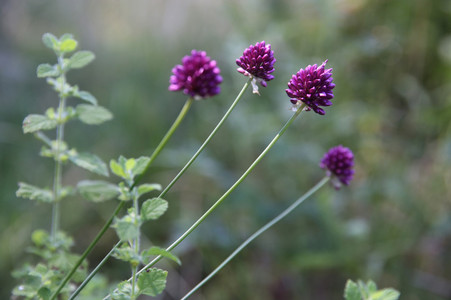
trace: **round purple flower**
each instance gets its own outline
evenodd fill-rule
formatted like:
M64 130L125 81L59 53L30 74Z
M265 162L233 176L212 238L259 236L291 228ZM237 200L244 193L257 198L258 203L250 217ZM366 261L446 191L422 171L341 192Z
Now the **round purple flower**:
M291 102L294 104L296 109L303 103L307 106L307 110L311 109L320 115L324 115L325 111L318 106L328 106L332 105L331 99L334 97L332 90L335 86L332 76L332 69L324 69L328 59L323 64L318 67L316 64L307 66L305 69L301 69L294 75L288 83L288 89L286 89L287 95L291 98Z
M324 156L320 163L320 167L327 170L327 175L333 177L333 179L339 179L332 182L337 190L340 186L340 183L348 185L353 178L354 170L353 171L354 159L354 155L350 149L340 145L330 149Z
M240 58L236 60L236 63L239 67L237 71L253 79L252 84L254 89L254 93L258 93L258 88L256 84L258 82L264 87L268 86L267 85L266 81L274 80L274 76L270 74L274 71L274 63L277 61L274 57L274 53L271 49L271 45L269 44L266 45L264 40L263 42L258 42L254 45L250 45L243 53L243 54Z
M169 89L171 91L178 91L183 90L183 93L188 95L196 99L200 99L213 96L219 93L220 89L219 85L222 81L222 77L220 75L220 70L217 66L216 61L207 56L205 51L192 50L191 55L183 57L182 61L182 65L176 65L172 70L173 75L171 75L169 82L170 82Z

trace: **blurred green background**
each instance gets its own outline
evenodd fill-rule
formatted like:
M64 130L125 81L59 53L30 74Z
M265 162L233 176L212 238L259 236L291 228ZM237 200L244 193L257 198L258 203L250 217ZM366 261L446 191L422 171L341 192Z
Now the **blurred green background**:
M284 91L292 74L309 64L321 64L327 57L336 83L334 105L326 109L326 116L304 112L250 176L207 221L174 252L183 259L181 268L163 261L163 266L169 269L168 288L159 299L177 299L204 277L247 237L291 203L324 175L318 164L324 152L338 144L350 147L356 155L356 176L350 186L337 191L330 187L322 189L287 218L255 241L192 299L341 299L346 279L373 279L382 287L391 286L401 291L403 299L451 299L451 0L391 0L217 1L143 1L3 0L0 4L0 276L1 280L0 299L7 299L15 282L10 275L13 268L33 259L26 251L33 229L50 227L50 207L14 197L18 180L45 187L52 184L53 162L38 156L40 142L22 133L21 122L29 113L43 113L48 106L57 106L57 96L43 80L35 77L37 64L55 61L54 55L40 42L43 33L73 33L83 50L92 50L98 57L89 67L69 73L69 81L96 96L100 104L110 109L116 118L97 128L73 122L66 127L66 141L79 150L95 153L107 161L122 154L128 157L150 154L171 124L186 99L182 93L170 93L167 89L171 68L193 49L204 50L219 63L224 79L220 96L197 102L145 180L166 185L202 142L229 106L246 80L236 69L235 61L249 44L264 40L272 45L277 60L274 80L256 96L250 90L208 148L166 197L170 204L168 212L160 221L145 226L146 244L167 245L184 230L237 179L291 115L289 100ZM95 204L74 197L63 203L62 228L76 238L75 252L82 252L115 208L116 202ZM103 270L112 281L129 278L128 265L112 260ZM99 261L117 239L111 230L89 257L92 266ZM75 184L81 179L98 177L69 165L64 172L64 184Z

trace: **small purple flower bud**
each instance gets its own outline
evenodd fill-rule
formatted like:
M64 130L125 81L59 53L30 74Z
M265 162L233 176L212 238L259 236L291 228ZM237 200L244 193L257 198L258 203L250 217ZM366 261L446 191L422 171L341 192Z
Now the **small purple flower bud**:
M257 83L260 83L264 87L268 86L267 85L266 81L274 80L274 76L270 74L274 71L274 63L277 61L274 57L274 53L271 49L271 45L269 44L266 45L264 40L263 42L258 42L254 45L251 45L243 52L243 56L236 60L236 64L240 67L236 70L243 74L252 78L253 92L258 94L258 88Z
M183 57L182 61L182 65L176 65L172 70L173 75L171 75L169 82L170 82L169 89L171 91L178 91L183 90L183 93L196 99L200 99L213 96L219 93L220 89L219 85L222 81L222 77L220 75L220 70L217 66L216 61L207 56L205 51L192 50L191 55Z
M286 93L291 99L291 101L294 105L293 109L297 109L303 102L307 107L306 111L311 109L315 112L321 115L325 115L325 111L318 106L328 106L332 105L331 99L334 97L332 90L335 86L332 76L332 69L324 69L328 59L323 64L318 67L316 64L307 66L305 69L301 69L294 75L288 83L288 89L286 89Z
M330 149L324 156L320 163L320 167L327 170L327 175L332 177L333 182L336 189L340 188L341 184L349 185L350 181L353 179L354 169L353 171L354 159L354 155L350 149L340 145Z

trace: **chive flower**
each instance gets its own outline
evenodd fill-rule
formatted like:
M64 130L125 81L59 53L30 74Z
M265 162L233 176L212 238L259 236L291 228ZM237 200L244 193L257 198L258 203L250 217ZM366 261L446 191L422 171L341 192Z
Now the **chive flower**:
M301 69L294 75L288 83L288 89L286 89L286 93L291 99L291 101L294 105L293 109L295 110L303 103L307 106L307 110L311 110L323 116L326 112L319 106L328 106L332 105L331 99L334 97L332 90L335 86L332 76L332 69L324 69L328 59L318 67L315 63L313 66L309 65L305 69Z
M198 100L204 98L211 97L221 92L219 85L222 81L222 77L220 75L220 71L215 60L211 60L205 51L192 50L190 55L183 57L181 65L176 65L172 70L173 76L172 74L169 81L170 83L168 90L173 91L178 91L182 90L184 94L188 95Z
M274 71L274 63L277 61L274 57L274 53L271 49L271 44L265 44L265 40L261 42L257 42L255 45L251 45L246 49L244 50L243 54L240 58L236 60L236 64L240 67L236 70L243 74L252 78L253 92L258 94L258 88L257 83L259 83L264 87L268 86L267 85L266 81L274 80L274 76L270 74Z
M330 149L323 157L320 163L320 167L327 170L327 176L332 177L333 183L336 189L340 188L341 184L349 185L350 181L353 179L354 169L353 171L354 161L354 155L350 149L340 145Z

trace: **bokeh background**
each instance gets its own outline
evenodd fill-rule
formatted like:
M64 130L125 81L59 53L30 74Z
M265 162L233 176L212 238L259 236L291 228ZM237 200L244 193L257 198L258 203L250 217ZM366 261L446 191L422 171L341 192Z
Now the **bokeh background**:
M277 60L275 78L257 97L250 90L207 149L166 197L171 207L163 218L144 227L145 244L167 245L184 230L237 179L291 115L289 100L284 91L289 78L302 67L329 59L328 66L334 68L335 94L334 105L326 109L326 116L304 112L250 176L175 252L183 261L181 268L164 261L161 266L169 269L168 288L159 299L178 299L222 261L242 241L301 195L324 175L318 164L324 152L338 143L350 147L356 155L356 176L350 186L337 191L330 187L323 188L287 218L255 241L192 299L341 299L346 279L373 279L382 287L393 287L401 291L403 299L451 299L451 0L304 0L194 1L42 0L28 1L2 0L0 4L0 255L0 299L8 299L15 282L10 276L11 270L34 258L25 251L30 244L30 233L37 228L49 229L50 207L14 197L18 181L50 187L53 169L52 161L38 156L40 142L22 133L21 122L29 113L43 113L48 106L57 106L57 97L44 80L36 78L36 68L39 63L54 62L54 56L41 42L42 33L73 33L83 49L93 51L97 57L89 67L69 73L69 81L90 92L116 116L109 123L93 127L73 122L66 127L66 141L79 150L93 152L107 161L122 154L128 157L150 154L177 115L186 98L183 94L167 92L168 80L173 66L192 49L204 50L217 61L224 78L221 95L197 103L145 179L150 182L168 183L207 136L231 103L246 80L236 69L235 61L249 44L264 40L272 45ZM76 196L63 203L62 227L76 239L75 252L82 252L117 205L114 201L95 205ZM103 272L112 281L129 278L128 265L111 260ZM88 258L93 266L117 240L111 230ZM96 177L74 166L66 166L63 184L76 184L79 180Z

